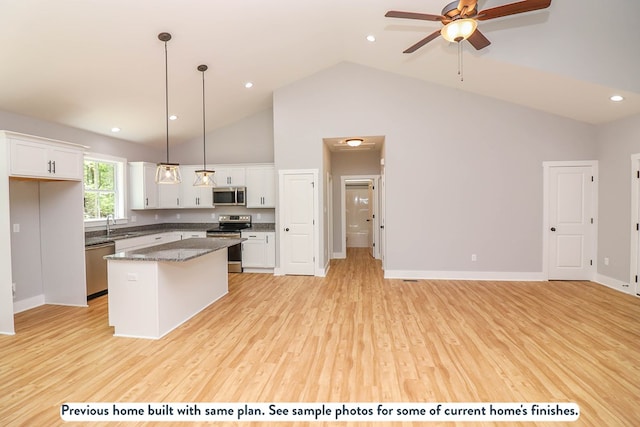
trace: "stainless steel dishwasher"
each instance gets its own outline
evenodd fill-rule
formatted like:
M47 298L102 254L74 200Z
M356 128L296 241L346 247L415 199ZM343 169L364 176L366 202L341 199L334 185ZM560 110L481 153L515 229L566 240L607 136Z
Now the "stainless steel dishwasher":
M106 294L108 290L107 265L107 261L102 257L115 253L115 242L106 242L99 244L86 246L85 251L86 278L87 294L87 300Z

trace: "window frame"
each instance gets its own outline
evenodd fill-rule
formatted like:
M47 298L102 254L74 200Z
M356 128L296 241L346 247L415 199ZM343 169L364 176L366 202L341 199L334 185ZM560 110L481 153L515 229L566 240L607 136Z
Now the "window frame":
M83 168L85 161L92 161L106 163L112 163L116 166L114 183L115 189L116 205L117 211L114 219L121 224L125 224L129 221L127 217L128 209L127 202L128 198L127 191L127 168L128 162L126 158L119 157L105 154L90 152L85 152L83 159ZM106 218L94 218L92 219L84 219L84 223L86 227L106 225ZM83 177L83 196L85 189L84 175Z

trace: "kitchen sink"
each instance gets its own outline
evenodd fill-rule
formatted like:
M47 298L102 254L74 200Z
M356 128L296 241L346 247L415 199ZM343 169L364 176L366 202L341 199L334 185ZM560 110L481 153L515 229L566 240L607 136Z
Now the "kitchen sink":
M118 234L112 234L108 237L113 238L126 238L138 236L140 235L140 233L134 232L128 232L130 233Z

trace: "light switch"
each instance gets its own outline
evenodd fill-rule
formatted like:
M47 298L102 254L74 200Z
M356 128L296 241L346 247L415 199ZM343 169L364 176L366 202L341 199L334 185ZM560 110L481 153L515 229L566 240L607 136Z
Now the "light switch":
M15 233L19 233L20 231L20 224L16 223L18 224L13 224L13 232Z
M127 281L138 281L138 275L135 273L127 273Z

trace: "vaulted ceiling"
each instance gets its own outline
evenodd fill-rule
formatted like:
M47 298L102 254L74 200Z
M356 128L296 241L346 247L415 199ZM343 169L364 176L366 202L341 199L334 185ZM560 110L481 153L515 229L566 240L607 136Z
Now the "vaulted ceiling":
M343 61L348 61L519 104L588 123L599 124L640 113L640 56L638 52L640 37L635 20L640 16L640 2L632 0L554 0L548 9L481 22L478 26L493 43L479 52L463 43L463 82L458 75L458 49L440 37L411 55L401 52L442 25L436 22L384 18L386 10L400 10L439 14L448 0L248 0L236 1L208 0L120 0L98 1L74 0L0 0L0 110L21 114L139 143L162 146L165 136L164 45L156 36L161 32L170 32L174 38L168 42L169 110L180 118L170 123L171 140L179 144L202 134L202 77L196 66L204 63L210 68L205 74L208 131L226 125L270 107L274 90ZM502 5L511 0L479 0L480 9ZM612 103L608 98L615 93L625 96L624 102ZM110 131L114 126L122 129L116 135ZM375 35L376 42L367 41L367 35ZM253 82L253 88L245 88L245 82Z

